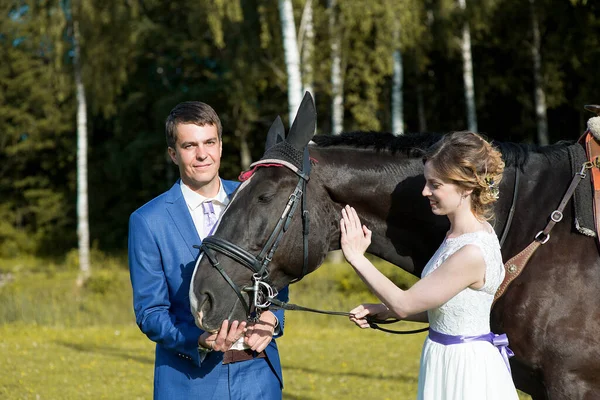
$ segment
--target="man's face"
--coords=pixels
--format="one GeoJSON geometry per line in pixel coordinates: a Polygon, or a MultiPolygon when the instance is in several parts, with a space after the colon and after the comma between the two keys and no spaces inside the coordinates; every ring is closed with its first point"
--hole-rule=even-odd
{"type": "Polygon", "coordinates": [[[217,127],[213,125],[200,126],[192,124],[177,124],[177,139],[175,144],[175,148],[167,148],[172,161],[179,167],[180,176],[183,182],[194,191],[206,197],[211,197],[216,195],[220,187],[219,178],[218,174],[222,152],[222,143],[219,139],[218,134],[217,127]]]}

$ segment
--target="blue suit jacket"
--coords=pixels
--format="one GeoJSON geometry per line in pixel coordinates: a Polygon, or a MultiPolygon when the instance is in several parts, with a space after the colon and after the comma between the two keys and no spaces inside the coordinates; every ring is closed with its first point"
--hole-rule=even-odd
{"type": "MultiPolygon", "coordinates": [[[[214,391],[223,354],[222,352],[210,352],[201,363],[197,348],[197,341],[202,332],[195,324],[189,305],[189,287],[199,250],[193,247],[201,242],[184,198],[178,181],[170,190],[155,198],[134,212],[130,217],[128,250],[130,274],[133,290],[133,304],[138,326],[156,345],[154,388],[155,398],[194,398],[199,395],[210,399],[214,391]]],[[[273,339],[266,349],[267,358],[282,386],[281,366],[276,343],[273,339]]],[[[221,180],[228,196],[239,186],[238,182],[221,180]]],[[[283,333],[284,321],[283,310],[275,311],[283,333]]],[[[277,298],[283,301],[288,301],[288,289],[284,288],[277,298]]]]}

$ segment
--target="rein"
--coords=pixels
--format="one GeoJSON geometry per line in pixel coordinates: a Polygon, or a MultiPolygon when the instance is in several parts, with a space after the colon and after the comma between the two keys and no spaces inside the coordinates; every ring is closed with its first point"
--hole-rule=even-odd
{"type": "MultiPolygon", "coordinates": [[[[328,311],[310,308],[294,304],[283,302],[277,299],[271,299],[271,304],[278,308],[290,311],[301,311],[337,316],[344,316],[349,317],[354,315],[348,312],[334,311],[328,311]]],[[[381,320],[367,316],[366,319],[372,329],[380,330],[387,333],[398,334],[412,334],[424,332],[429,330],[429,327],[414,330],[400,331],[392,330],[380,327],[379,324],[389,324],[398,322],[402,320],[396,319],[381,320]]]]}

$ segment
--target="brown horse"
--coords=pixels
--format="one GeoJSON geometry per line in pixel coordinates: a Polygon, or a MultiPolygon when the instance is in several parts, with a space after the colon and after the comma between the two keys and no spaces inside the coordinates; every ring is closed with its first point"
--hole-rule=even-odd
{"type": "MultiPolygon", "coordinates": [[[[258,307],[266,301],[263,286],[279,289],[319,267],[328,252],[340,248],[339,220],[341,207],[351,204],[374,234],[368,251],[418,276],[441,242],[449,226],[446,218],[433,215],[421,192],[424,185],[422,152],[441,136],[425,134],[410,134],[398,137],[377,133],[351,133],[338,136],[313,136],[315,123],[312,101],[303,104],[287,137],[283,139],[283,126],[278,122],[271,128],[265,157],[246,177],[253,174],[238,190],[228,207],[213,237],[203,243],[204,256],[198,261],[190,290],[191,305],[200,327],[214,331],[225,318],[244,320],[252,311],[253,296],[258,307]],[[306,146],[312,162],[307,163],[306,146]]],[[[556,225],[548,242],[538,249],[523,272],[509,287],[493,308],[491,315],[492,331],[507,334],[515,356],[510,360],[516,386],[536,399],[599,399],[600,393],[600,258],[594,238],[577,233],[573,224],[574,212],[570,206],[564,210],[564,220],[556,225]]],[[[541,147],[497,142],[507,164],[496,209],[496,231],[500,236],[506,228],[514,192],[518,191],[511,225],[502,248],[503,258],[507,260],[525,248],[545,225],[560,201],[572,177],[567,150],[571,144],[563,143],[541,147]],[[522,178],[515,186],[517,168],[522,178]]]]}

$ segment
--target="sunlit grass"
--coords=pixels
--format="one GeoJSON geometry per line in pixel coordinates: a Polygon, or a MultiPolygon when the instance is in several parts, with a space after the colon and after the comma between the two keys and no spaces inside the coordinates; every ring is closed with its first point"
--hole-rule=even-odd
{"type": "MultiPolygon", "coordinates": [[[[124,266],[112,267],[96,270],[93,280],[81,291],[74,287],[76,270],[57,267],[50,272],[43,272],[43,268],[13,270],[13,279],[0,288],[0,399],[152,399],[154,346],[134,324],[128,273],[124,266]]],[[[293,312],[286,312],[285,335],[279,341],[285,383],[284,399],[415,399],[421,347],[426,334],[399,336],[371,330],[359,330],[344,317],[293,312]]],[[[291,302],[314,308],[347,311],[361,302],[375,300],[347,264],[325,266],[291,287],[291,302]]],[[[409,285],[415,280],[392,266],[382,263],[378,266],[400,285],[409,285]]],[[[419,324],[399,323],[396,329],[410,329],[423,326],[419,324]]]]}
{"type": "Polygon", "coordinates": [[[95,399],[152,399],[152,379],[154,347],[139,331],[135,325],[94,327],[62,328],[15,323],[0,327],[0,352],[2,356],[0,363],[0,399],[62,399],[66,400],[95,399]]]}

